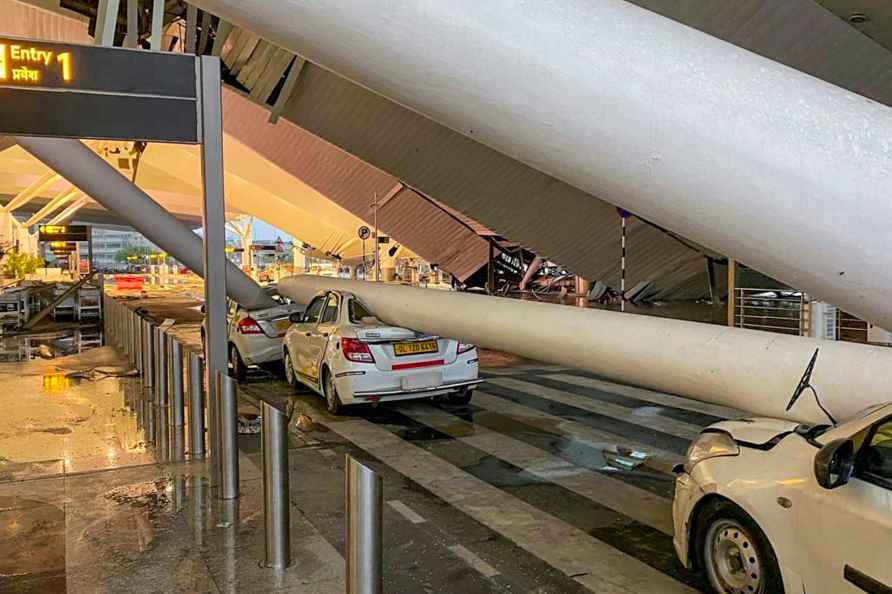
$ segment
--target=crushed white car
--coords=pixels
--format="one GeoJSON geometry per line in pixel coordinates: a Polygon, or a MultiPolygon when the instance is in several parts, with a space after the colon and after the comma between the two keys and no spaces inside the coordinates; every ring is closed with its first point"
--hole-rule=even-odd
{"type": "Polygon", "coordinates": [[[690,446],[687,462],[678,471],[674,504],[675,548],[683,564],[703,571],[715,592],[725,594],[801,594],[892,593],[892,403],[870,408],[846,423],[811,426],[775,419],[750,419],[721,422],[706,429],[690,446]]]}

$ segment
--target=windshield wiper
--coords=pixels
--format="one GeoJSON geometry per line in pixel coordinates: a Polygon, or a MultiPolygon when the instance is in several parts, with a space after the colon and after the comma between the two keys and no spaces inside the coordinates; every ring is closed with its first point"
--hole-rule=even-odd
{"type": "Polygon", "coordinates": [[[815,388],[810,383],[811,378],[819,351],[820,349],[816,348],[794,392],[792,397],[787,405],[785,409],[788,413],[806,389],[810,389],[814,396],[816,402],[818,406],[831,422],[834,427],[838,424],[836,420],[822,404],[815,388]]]}

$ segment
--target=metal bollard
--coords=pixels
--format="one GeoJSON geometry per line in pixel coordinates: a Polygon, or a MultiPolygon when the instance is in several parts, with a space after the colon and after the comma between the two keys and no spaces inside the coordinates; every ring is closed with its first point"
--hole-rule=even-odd
{"type": "Polygon", "coordinates": [[[205,396],[203,386],[203,367],[200,354],[194,351],[189,353],[189,411],[190,443],[190,453],[194,457],[205,455],[205,396]]]}
{"type": "Polygon", "coordinates": [[[134,339],[135,351],[134,353],[135,367],[140,377],[143,375],[143,350],[142,327],[142,319],[135,313],[137,312],[131,310],[131,317],[134,329],[134,339]]]}
{"type": "Polygon", "coordinates": [[[217,373],[212,377],[205,360],[205,372],[207,376],[208,388],[206,393],[208,414],[207,421],[207,436],[206,447],[211,457],[210,472],[210,485],[215,488],[220,486],[220,477],[221,467],[220,460],[221,454],[219,405],[221,393],[221,374],[217,373]],[[214,385],[213,395],[211,391],[211,381],[214,385]]]}
{"type": "Polygon", "coordinates": [[[237,382],[227,374],[219,372],[220,386],[219,428],[221,449],[219,450],[220,478],[220,498],[225,500],[237,498],[239,494],[238,437],[237,382]]]}
{"type": "Polygon", "coordinates": [[[183,360],[182,345],[179,340],[171,336],[168,341],[169,349],[170,393],[172,408],[172,422],[175,427],[183,427],[185,423],[184,398],[183,365],[183,360]]]}
{"type": "Polygon", "coordinates": [[[382,512],[383,490],[382,480],[376,472],[347,455],[346,460],[346,554],[347,594],[381,594],[383,590],[383,555],[382,536],[383,516],[382,512]]]}
{"type": "Polygon", "coordinates": [[[139,335],[138,320],[134,312],[129,308],[127,308],[127,314],[131,348],[131,365],[138,368],[139,363],[140,349],[139,335]]]}
{"type": "Polygon", "coordinates": [[[262,423],[261,429],[265,540],[265,566],[283,570],[291,564],[290,543],[290,502],[287,416],[277,408],[264,401],[261,405],[262,423]]]}
{"type": "Polygon", "coordinates": [[[154,385],[154,358],[154,347],[155,343],[154,338],[154,330],[155,326],[148,320],[143,320],[144,358],[144,364],[143,385],[150,395],[154,385]]]}
{"type": "Polygon", "coordinates": [[[168,406],[169,402],[169,370],[167,362],[167,346],[168,338],[166,332],[156,328],[155,333],[156,342],[155,351],[155,362],[156,366],[155,379],[155,385],[156,401],[159,406],[168,406]]]}

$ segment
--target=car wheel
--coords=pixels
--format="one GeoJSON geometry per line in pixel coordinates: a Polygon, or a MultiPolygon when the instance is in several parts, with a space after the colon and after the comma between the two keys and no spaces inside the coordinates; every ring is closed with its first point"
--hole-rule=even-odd
{"type": "Polygon", "coordinates": [[[718,594],[783,594],[784,590],[777,559],[766,536],[747,513],[731,503],[718,501],[709,505],[704,511],[698,524],[698,539],[701,556],[700,560],[712,589],[718,594]]]}
{"type": "Polygon", "coordinates": [[[232,343],[229,348],[229,366],[235,379],[240,381],[245,379],[247,372],[247,368],[240,355],[237,347],[232,343]]]}
{"type": "Polygon", "coordinates": [[[467,388],[463,388],[463,389],[449,396],[449,402],[453,404],[466,405],[470,403],[473,395],[473,390],[467,388]]]}
{"type": "Polygon", "coordinates": [[[286,349],[283,359],[283,363],[286,381],[293,389],[297,389],[298,383],[297,375],[294,369],[290,354],[286,349]]]}
{"type": "Polygon", "coordinates": [[[339,396],[338,396],[333,374],[332,374],[326,369],[324,372],[324,391],[327,409],[331,414],[338,415],[342,412],[343,408],[339,396]]]}

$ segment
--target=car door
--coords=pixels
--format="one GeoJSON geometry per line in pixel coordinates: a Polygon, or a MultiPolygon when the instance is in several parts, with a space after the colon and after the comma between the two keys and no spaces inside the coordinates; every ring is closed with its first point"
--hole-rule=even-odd
{"type": "Polygon", "coordinates": [[[309,379],[306,373],[308,366],[307,359],[309,355],[309,342],[318,322],[321,312],[327,300],[327,295],[322,295],[313,299],[306,309],[299,323],[293,324],[289,331],[289,351],[295,371],[305,380],[309,379]]]}
{"type": "Polygon", "coordinates": [[[835,594],[892,594],[892,417],[888,417],[853,437],[857,449],[855,471],[849,483],[832,490],[824,489],[812,481],[807,485],[797,528],[802,537],[803,575],[807,592],[835,594]]]}
{"type": "Polygon", "coordinates": [[[306,365],[305,374],[318,384],[322,358],[330,336],[335,330],[338,317],[339,296],[331,292],[327,297],[318,322],[315,327],[309,330],[305,343],[307,349],[305,361],[306,365]]]}

